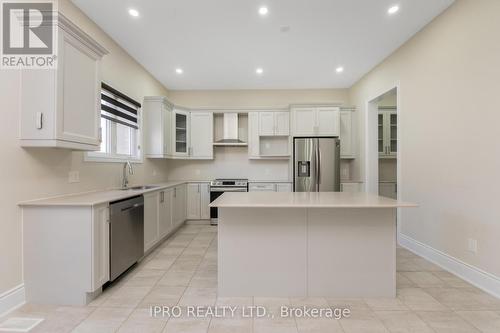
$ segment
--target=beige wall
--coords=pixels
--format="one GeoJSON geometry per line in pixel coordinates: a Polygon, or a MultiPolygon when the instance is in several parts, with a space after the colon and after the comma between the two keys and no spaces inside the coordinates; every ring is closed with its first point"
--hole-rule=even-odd
{"type": "MultiPolygon", "coordinates": [[[[400,88],[401,145],[402,181],[399,188],[402,192],[403,199],[419,203],[420,208],[403,210],[403,221],[402,232],[406,235],[488,272],[500,276],[499,244],[500,226],[498,202],[500,195],[500,145],[496,136],[499,132],[500,116],[499,108],[500,76],[500,0],[458,0],[454,5],[351,88],[351,102],[361,108],[359,126],[364,129],[363,110],[368,99],[399,82],[400,88]],[[476,255],[467,251],[467,238],[478,239],[478,251],[476,255]]],[[[363,174],[362,161],[358,161],[359,173],[363,174]]]]}
{"type": "Polygon", "coordinates": [[[207,107],[214,108],[220,107],[223,108],[240,107],[255,108],[278,108],[287,107],[291,104],[297,104],[336,103],[347,104],[349,96],[347,89],[317,89],[313,90],[241,90],[183,91],[169,91],[169,100],[175,104],[188,107],[199,108],[207,107]]]}
{"type": "MultiPolygon", "coordinates": [[[[83,153],[52,149],[22,149],[18,144],[19,100],[19,76],[17,71],[0,71],[0,108],[2,115],[2,129],[0,133],[0,141],[2,145],[2,155],[0,179],[3,188],[0,194],[0,206],[2,214],[0,224],[0,294],[22,283],[22,242],[20,209],[16,206],[19,201],[62,194],[120,186],[121,165],[114,163],[91,163],[83,162],[83,153]],[[76,184],[68,184],[67,179],[69,170],[79,170],[81,182],[76,184]]],[[[92,36],[111,53],[104,58],[102,65],[104,81],[139,101],[146,95],[164,95],[169,92],[94,24],[68,1],[59,1],[60,10],[80,27],[92,36]]],[[[135,183],[162,181],[166,179],[166,163],[162,161],[157,162],[148,160],[143,164],[134,166],[136,173],[130,180],[135,183]],[[152,176],[153,169],[157,171],[157,176],[152,176]]]]}
{"type": "MultiPolygon", "coordinates": [[[[330,103],[347,104],[348,98],[348,89],[324,90],[253,90],[189,91],[169,91],[169,100],[175,104],[187,107],[198,108],[263,108],[280,108],[287,107],[291,104],[305,104],[330,103]]],[[[168,160],[168,177],[172,180],[210,180],[216,178],[247,178],[251,180],[276,180],[285,181],[290,180],[289,160],[248,160],[248,148],[226,147],[217,147],[214,151],[214,160],[208,161],[202,161],[168,160]]]]}

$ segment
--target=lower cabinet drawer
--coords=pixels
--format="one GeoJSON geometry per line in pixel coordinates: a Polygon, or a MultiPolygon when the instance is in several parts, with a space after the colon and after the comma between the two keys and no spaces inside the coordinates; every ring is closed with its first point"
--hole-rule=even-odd
{"type": "Polygon", "coordinates": [[[275,184],[273,183],[250,183],[249,186],[249,190],[250,192],[255,191],[272,191],[272,192],[276,191],[275,184]]]}

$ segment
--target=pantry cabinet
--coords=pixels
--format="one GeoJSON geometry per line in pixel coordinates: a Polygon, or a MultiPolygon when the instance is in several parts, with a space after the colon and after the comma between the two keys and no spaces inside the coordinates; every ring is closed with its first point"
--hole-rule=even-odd
{"type": "Polygon", "coordinates": [[[378,150],[380,158],[396,158],[397,154],[397,148],[398,144],[397,139],[397,134],[398,130],[397,125],[397,110],[394,108],[390,108],[388,109],[379,109],[378,118],[378,150]]]}
{"type": "Polygon", "coordinates": [[[57,21],[58,37],[56,42],[57,52],[57,68],[44,70],[20,70],[20,100],[24,101],[20,104],[20,145],[24,147],[55,147],[90,151],[99,149],[101,139],[100,135],[101,73],[100,65],[102,57],[109,52],[92,38],[59,13],[57,21]]]}
{"type": "Polygon", "coordinates": [[[189,183],[187,186],[187,220],[201,220],[210,219],[210,211],[208,206],[210,202],[209,183],[189,183]]]}
{"type": "Polygon", "coordinates": [[[340,132],[340,112],[338,107],[311,107],[309,108],[292,108],[291,112],[292,120],[292,136],[300,137],[307,136],[339,136],[340,132]]]}

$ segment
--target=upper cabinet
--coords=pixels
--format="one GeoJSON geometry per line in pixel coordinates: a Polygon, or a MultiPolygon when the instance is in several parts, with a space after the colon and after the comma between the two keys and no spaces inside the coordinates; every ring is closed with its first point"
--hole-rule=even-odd
{"type": "Polygon", "coordinates": [[[143,118],[144,148],[145,157],[150,158],[167,158],[172,156],[171,134],[172,122],[172,108],[164,97],[145,97],[143,105],[143,118]]]}
{"type": "Polygon", "coordinates": [[[397,110],[394,108],[389,108],[387,109],[379,109],[378,118],[378,150],[380,158],[396,158],[397,154],[397,110]]]}
{"type": "Polygon", "coordinates": [[[144,102],[143,122],[145,151],[145,157],[150,158],[193,159],[213,159],[213,113],[209,112],[186,111],[176,109],[167,101],[165,97],[145,97],[144,102]]]}
{"type": "Polygon", "coordinates": [[[57,63],[57,69],[47,70],[21,70],[21,105],[20,138],[21,146],[28,147],[58,147],[79,150],[99,150],[100,142],[100,93],[101,83],[100,66],[101,58],[108,52],[92,38],[69,21],[63,15],[58,14],[57,26],[58,32],[57,46],[58,50],[57,63]]]}
{"type": "Polygon", "coordinates": [[[173,125],[174,125],[172,133],[173,135],[173,152],[174,156],[186,157],[189,156],[189,141],[190,137],[189,132],[189,112],[182,110],[174,109],[173,114],[173,125]]]}
{"type": "Polygon", "coordinates": [[[355,159],[356,149],[355,151],[356,141],[354,131],[352,118],[354,110],[348,109],[342,109],[340,112],[340,135],[341,159],[355,159]]]}
{"type": "Polygon", "coordinates": [[[190,112],[190,146],[188,150],[190,159],[213,159],[213,112],[190,112]]]}
{"type": "Polygon", "coordinates": [[[339,136],[340,132],[340,112],[338,107],[312,107],[310,108],[292,108],[291,112],[292,118],[292,135],[297,137],[304,136],[339,136]]]}
{"type": "Polygon", "coordinates": [[[248,154],[250,159],[281,159],[290,157],[290,149],[289,112],[285,111],[258,111],[248,113],[248,154]]]}
{"type": "Polygon", "coordinates": [[[281,111],[277,112],[264,112],[259,112],[259,136],[289,136],[289,112],[283,112],[281,111]]]}

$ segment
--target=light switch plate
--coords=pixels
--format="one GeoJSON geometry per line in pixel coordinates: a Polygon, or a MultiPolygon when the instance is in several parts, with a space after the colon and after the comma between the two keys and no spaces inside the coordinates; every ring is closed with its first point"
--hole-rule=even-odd
{"type": "Polygon", "coordinates": [[[71,183],[76,183],[80,182],[79,173],[79,171],[70,171],[68,174],[68,182],[71,183]]]}
{"type": "Polygon", "coordinates": [[[476,239],[468,239],[468,250],[473,253],[477,253],[478,251],[478,244],[476,239]]]}

